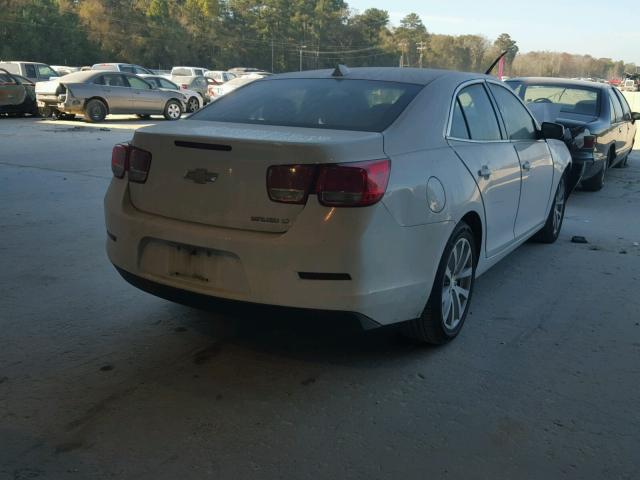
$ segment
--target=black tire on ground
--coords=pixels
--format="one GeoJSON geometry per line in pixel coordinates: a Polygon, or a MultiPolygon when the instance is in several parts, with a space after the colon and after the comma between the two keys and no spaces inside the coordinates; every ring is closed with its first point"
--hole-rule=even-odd
{"type": "Polygon", "coordinates": [[[176,100],[169,100],[166,105],[163,113],[165,120],[178,120],[182,116],[183,110],[182,104],[176,100]]]}
{"type": "Polygon", "coordinates": [[[150,117],[150,115],[148,114],[137,114],[137,117],[141,119],[149,119],[150,117]]]}
{"type": "Polygon", "coordinates": [[[105,104],[100,100],[96,99],[92,99],[87,102],[85,108],[85,112],[84,117],[85,121],[89,122],[94,123],[102,122],[105,118],[107,114],[107,108],[105,104]]]}
{"type": "Polygon", "coordinates": [[[187,102],[187,106],[186,110],[188,113],[192,113],[198,110],[200,105],[198,99],[195,97],[191,97],[187,102]]]}
{"type": "Polygon", "coordinates": [[[403,334],[420,343],[444,344],[456,337],[460,331],[466,318],[471,300],[475,281],[475,272],[477,264],[477,249],[475,243],[475,238],[471,229],[463,220],[455,228],[448,241],[439,264],[427,305],[419,318],[406,322],[403,326],[403,334]],[[463,280],[468,293],[464,306],[460,306],[461,296],[456,289],[462,286],[463,280]],[[446,297],[450,301],[449,310],[445,305],[445,291],[450,295],[446,297]],[[451,282],[450,272],[457,271],[457,277],[451,282]],[[459,319],[454,326],[453,321],[456,310],[456,305],[459,319]],[[458,299],[458,303],[453,300],[456,295],[458,299]],[[462,259],[457,264],[455,259],[462,259]]]}
{"type": "Polygon", "coordinates": [[[603,188],[605,179],[606,171],[611,162],[613,158],[613,154],[610,152],[607,160],[603,164],[602,169],[599,173],[592,177],[586,180],[581,181],[581,186],[583,190],[590,191],[598,191],[603,188]]]}
{"type": "Polygon", "coordinates": [[[532,240],[537,242],[550,244],[556,241],[560,233],[563,223],[566,205],[567,193],[567,177],[564,173],[560,180],[557,188],[554,197],[545,225],[532,238],[532,240]]]}

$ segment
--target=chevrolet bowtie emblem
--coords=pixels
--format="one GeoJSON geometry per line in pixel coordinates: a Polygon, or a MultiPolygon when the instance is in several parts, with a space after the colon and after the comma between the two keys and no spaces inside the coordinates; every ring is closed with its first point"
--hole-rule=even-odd
{"type": "Polygon", "coordinates": [[[190,170],[185,173],[184,178],[192,181],[198,184],[214,183],[217,179],[218,175],[217,173],[210,172],[206,169],[198,168],[199,169],[190,170]]]}

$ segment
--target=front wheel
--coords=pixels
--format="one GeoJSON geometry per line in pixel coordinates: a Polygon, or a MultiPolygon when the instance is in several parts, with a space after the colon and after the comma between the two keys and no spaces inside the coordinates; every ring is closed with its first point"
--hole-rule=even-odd
{"type": "Polygon", "coordinates": [[[545,224],[541,230],[534,235],[533,240],[542,243],[554,243],[557,239],[561,230],[564,217],[566,202],[566,177],[564,174],[560,180],[554,198],[553,204],[551,208],[545,224]]]}
{"type": "Polygon", "coordinates": [[[166,120],[179,120],[183,112],[182,105],[178,101],[174,100],[167,101],[164,111],[164,116],[166,120]]]}
{"type": "Polygon", "coordinates": [[[467,315],[473,290],[477,260],[477,251],[472,230],[465,222],[460,222],[454,230],[446,246],[439,264],[428,302],[421,316],[406,323],[404,333],[411,338],[421,343],[438,344],[444,344],[457,336],[463,325],[467,315]]]}

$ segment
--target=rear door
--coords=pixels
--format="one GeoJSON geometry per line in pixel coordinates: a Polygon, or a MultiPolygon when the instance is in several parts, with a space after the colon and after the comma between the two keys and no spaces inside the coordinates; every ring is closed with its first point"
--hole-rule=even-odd
{"type": "Polygon", "coordinates": [[[24,71],[23,75],[34,83],[38,81],[38,78],[36,69],[35,65],[30,63],[25,63],[27,64],[23,64],[24,71]]]}
{"type": "Polygon", "coordinates": [[[0,71],[0,107],[18,105],[22,104],[26,98],[26,87],[20,84],[10,75],[4,72],[0,71]]]}
{"type": "Polygon", "coordinates": [[[623,121],[626,127],[626,131],[627,133],[625,142],[625,146],[624,150],[627,151],[631,149],[635,138],[635,127],[632,121],[632,113],[629,105],[626,99],[622,93],[616,89],[612,87],[611,91],[615,94],[619,101],[621,105],[623,112],[623,121]]]}
{"type": "Polygon", "coordinates": [[[489,88],[498,107],[508,138],[512,144],[518,156],[520,165],[522,182],[517,216],[514,231],[516,239],[527,234],[544,223],[547,213],[553,179],[553,161],[546,141],[538,138],[538,131],[536,123],[520,100],[515,96],[513,92],[500,84],[489,82],[489,88]]]}
{"type": "Polygon", "coordinates": [[[489,258],[499,253],[514,241],[514,227],[517,215],[521,181],[520,168],[518,157],[511,143],[503,138],[497,115],[483,81],[465,85],[458,93],[454,102],[448,138],[450,144],[475,179],[481,194],[485,210],[486,224],[486,254],[489,258]]]}
{"type": "Polygon", "coordinates": [[[628,134],[628,130],[624,120],[624,114],[620,101],[614,93],[612,89],[607,89],[607,94],[610,98],[613,108],[612,122],[613,132],[613,140],[615,143],[616,156],[624,153],[628,134]]]}
{"type": "Polygon", "coordinates": [[[117,73],[106,73],[95,81],[102,82],[100,88],[109,106],[110,113],[130,113],[132,110],[132,91],[124,75],[117,73]]]}

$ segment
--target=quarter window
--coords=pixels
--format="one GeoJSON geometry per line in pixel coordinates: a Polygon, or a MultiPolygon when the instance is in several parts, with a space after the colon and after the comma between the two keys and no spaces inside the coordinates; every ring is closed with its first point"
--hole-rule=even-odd
{"type": "Polygon", "coordinates": [[[455,138],[466,139],[470,138],[469,132],[459,100],[456,99],[453,112],[451,130],[450,135],[455,138]]]}
{"type": "Polygon", "coordinates": [[[493,141],[501,139],[500,130],[496,115],[485,88],[480,84],[475,84],[463,89],[458,96],[458,101],[467,123],[470,138],[474,140],[485,141],[493,141]]]}
{"type": "Polygon", "coordinates": [[[510,140],[533,140],[537,139],[537,129],[531,116],[526,109],[514,95],[510,91],[503,87],[495,84],[489,83],[489,87],[494,96],[505,125],[510,140]]]}

